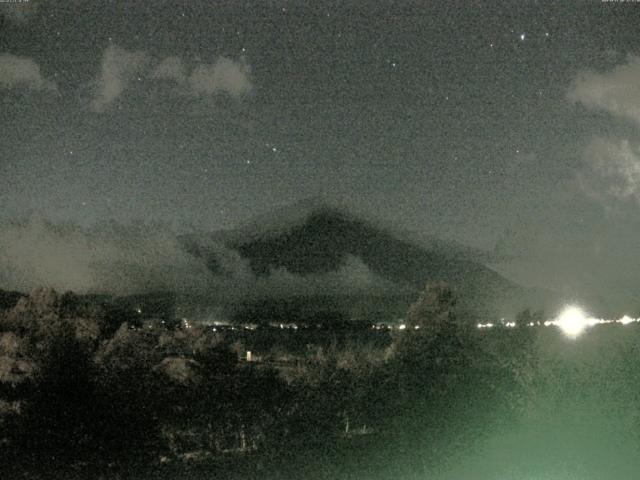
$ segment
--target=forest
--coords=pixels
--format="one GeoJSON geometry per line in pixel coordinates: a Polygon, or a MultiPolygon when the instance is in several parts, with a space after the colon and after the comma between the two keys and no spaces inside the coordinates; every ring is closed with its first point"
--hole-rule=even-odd
{"type": "Polygon", "coordinates": [[[318,450],[328,455],[350,443],[349,449],[363,443],[366,456],[375,455],[376,449],[398,449],[394,454],[414,458],[408,470],[427,469],[441,462],[442,448],[456,452],[523,409],[535,363],[533,331],[524,328],[500,332],[490,343],[469,323],[456,318],[454,293],[444,284],[429,285],[408,313],[407,331],[385,331],[376,340],[364,334],[346,337],[339,331],[315,335],[317,342],[300,345],[294,333],[284,340],[273,337],[272,348],[257,361],[247,361],[246,345],[232,335],[233,331],[221,332],[196,324],[164,326],[164,322],[120,323],[97,302],[45,289],[36,290],[3,313],[0,324],[0,440],[5,460],[2,467],[56,478],[56,468],[132,471],[131,465],[144,469],[213,468],[239,472],[235,464],[261,472],[280,463],[295,466],[290,457],[318,450]]]}
{"type": "Polygon", "coordinates": [[[210,478],[298,478],[302,471],[305,478],[417,478],[449,469],[489,438],[534,418],[543,418],[569,398],[602,398],[604,382],[617,389],[617,400],[601,402],[603,407],[638,426],[640,402],[631,402],[640,368],[631,360],[638,352],[632,336],[620,337],[614,327],[595,333],[597,340],[578,347],[549,329],[528,327],[535,314],[523,311],[515,328],[479,329],[456,313],[456,295],[445,283],[429,284],[407,313],[407,328],[378,331],[323,330],[319,332],[221,329],[185,322],[180,323],[120,321],[97,300],[38,288],[3,312],[0,324],[0,438],[3,466],[15,478],[210,478]],[[593,351],[602,351],[607,342],[617,344],[609,355],[609,365],[597,365],[593,351]]]}

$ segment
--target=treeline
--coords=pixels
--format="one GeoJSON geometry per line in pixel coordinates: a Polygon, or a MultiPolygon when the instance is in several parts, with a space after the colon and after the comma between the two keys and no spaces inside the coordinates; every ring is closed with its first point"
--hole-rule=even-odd
{"type": "Polygon", "coordinates": [[[364,434],[382,440],[371,448],[393,450],[390,454],[404,457],[411,472],[426,471],[459,451],[524,408],[536,360],[532,329],[519,328],[495,334],[507,337],[488,342],[471,324],[456,317],[455,296],[446,285],[430,285],[410,309],[406,330],[392,332],[387,346],[348,342],[331,346],[307,345],[304,359],[281,371],[269,365],[242,361],[233,338],[197,325],[171,329],[158,322],[144,326],[114,322],[113,313],[72,294],[59,295],[52,290],[37,290],[0,316],[0,444],[5,467],[35,457],[64,459],[65,464],[173,463],[191,460],[216,463],[218,457],[261,455],[273,458],[308,449],[333,449],[337,444],[364,434]]]}

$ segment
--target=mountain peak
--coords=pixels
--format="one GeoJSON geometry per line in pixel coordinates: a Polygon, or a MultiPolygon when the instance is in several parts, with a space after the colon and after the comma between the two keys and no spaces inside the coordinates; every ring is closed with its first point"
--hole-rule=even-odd
{"type": "Polygon", "coordinates": [[[330,200],[323,197],[318,196],[307,198],[292,204],[255,216],[241,224],[235,231],[235,239],[244,241],[262,239],[278,236],[303,225],[313,217],[336,218],[366,224],[374,223],[365,214],[357,212],[354,206],[343,200],[330,200]]]}

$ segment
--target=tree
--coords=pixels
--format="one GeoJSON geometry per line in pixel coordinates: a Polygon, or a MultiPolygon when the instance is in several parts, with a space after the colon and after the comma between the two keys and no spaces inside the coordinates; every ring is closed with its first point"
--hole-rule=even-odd
{"type": "Polygon", "coordinates": [[[408,326],[413,328],[416,327],[428,329],[439,329],[447,324],[456,320],[455,312],[455,308],[457,301],[453,291],[446,283],[442,282],[436,283],[428,283],[416,302],[411,305],[408,311],[408,326]]]}
{"type": "Polygon", "coordinates": [[[502,333],[512,335],[529,332],[506,330],[487,333],[475,329],[475,323],[459,317],[456,311],[456,298],[452,289],[444,283],[428,284],[416,302],[409,307],[407,328],[394,333],[394,352],[391,364],[391,374],[397,379],[396,416],[393,427],[399,433],[406,457],[413,471],[429,471],[438,464],[455,460],[456,453],[461,453],[489,431],[498,427],[506,413],[514,411],[511,405],[519,400],[518,375],[522,363],[511,357],[512,341],[500,341],[502,333]],[[506,350],[500,348],[504,343],[506,350]]]}
{"type": "Polygon", "coordinates": [[[427,373],[434,368],[441,372],[445,372],[452,368],[463,369],[468,359],[469,348],[471,341],[467,326],[457,320],[455,308],[457,301],[453,291],[445,282],[428,283],[416,302],[411,305],[407,313],[408,320],[406,330],[395,332],[392,349],[398,360],[403,363],[405,372],[415,372],[420,377],[425,376],[430,377],[429,381],[435,380],[439,375],[431,375],[427,373]]]}
{"type": "Polygon", "coordinates": [[[544,313],[540,310],[532,312],[530,308],[526,308],[520,312],[516,315],[515,320],[516,326],[521,327],[526,327],[532,324],[536,325],[542,322],[544,318],[544,313]]]}

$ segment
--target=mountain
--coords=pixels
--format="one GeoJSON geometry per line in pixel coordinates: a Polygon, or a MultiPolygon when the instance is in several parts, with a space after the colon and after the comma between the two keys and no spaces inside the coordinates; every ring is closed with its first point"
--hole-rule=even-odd
{"type": "Polygon", "coordinates": [[[310,218],[323,213],[349,219],[356,223],[366,224],[368,228],[385,232],[402,242],[439,254],[480,262],[493,258],[493,253],[467,246],[452,240],[444,240],[434,235],[426,235],[404,229],[398,226],[394,226],[390,221],[377,217],[370,212],[357,211],[345,202],[336,201],[332,202],[313,197],[279,209],[274,210],[252,218],[242,224],[236,229],[215,232],[208,237],[226,245],[243,244],[253,241],[259,241],[285,234],[309,221],[310,218]]]}
{"type": "MultiPolygon", "coordinates": [[[[460,310],[484,320],[513,315],[527,306],[536,309],[549,306],[554,296],[541,290],[526,289],[508,280],[487,266],[485,252],[431,236],[423,236],[403,230],[384,220],[343,205],[311,199],[252,219],[233,230],[180,236],[177,240],[172,232],[153,232],[149,235],[124,229],[94,233],[78,230],[70,237],[90,240],[69,242],[68,232],[61,236],[59,229],[35,228],[38,238],[47,235],[45,244],[61,245],[56,254],[68,245],[69,268],[55,273],[78,272],[93,282],[84,294],[128,295],[122,298],[95,298],[114,318],[185,317],[210,321],[224,321],[230,318],[255,322],[272,321],[280,323],[289,321],[332,324],[392,320],[404,317],[410,304],[415,301],[427,282],[446,281],[458,293],[460,310]],[[116,279],[123,288],[113,291],[114,280],[104,282],[105,288],[100,290],[100,279],[116,279]],[[75,255],[85,244],[92,246],[90,251],[75,255]]],[[[0,292],[0,310],[12,307],[21,296],[17,292],[0,292]]],[[[19,257],[15,261],[37,266],[38,259],[19,257]]],[[[54,279],[66,284],[66,277],[54,275],[54,279]]],[[[21,263],[15,271],[28,270],[21,263]]]]}
{"type": "Polygon", "coordinates": [[[377,316],[402,315],[427,282],[444,281],[450,284],[459,295],[461,309],[486,317],[511,314],[528,305],[535,307],[546,300],[544,292],[529,290],[514,284],[480,262],[481,253],[460,245],[428,237],[422,242],[414,236],[384,225],[382,221],[364,218],[343,207],[315,201],[295,205],[252,220],[233,231],[216,232],[210,235],[185,237],[182,241],[193,254],[203,257],[213,271],[223,271],[222,263],[214,250],[206,248],[207,240],[233,251],[246,262],[257,279],[267,281],[276,271],[302,283],[311,278],[320,283],[322,278],[337,280],[339,272],[357,271],[353,281],[366,277],[371,288],[350,289],[348,284],[327,294],[320,287],[311,292],[296,294],[281,288],[275,295],[272,291],[258,299],[245,300],[240,311],[250,311],[257,317],[261,308],[280,318],[286,316],[286,305],[295,305],[295,312],[305,311],[307,316],[314,308],[326,311],[333,305],[337,311],[353,318],[355,311],[366,311],[366,297],[377,305],[377,316]]]}

